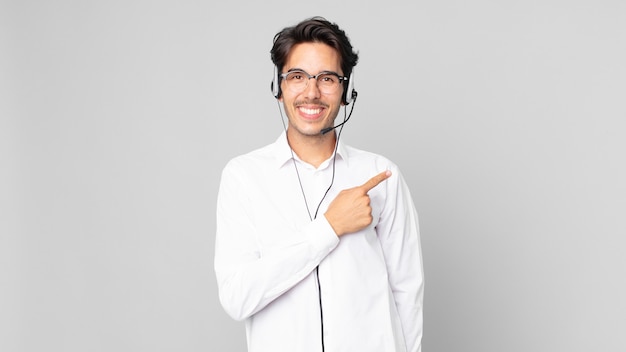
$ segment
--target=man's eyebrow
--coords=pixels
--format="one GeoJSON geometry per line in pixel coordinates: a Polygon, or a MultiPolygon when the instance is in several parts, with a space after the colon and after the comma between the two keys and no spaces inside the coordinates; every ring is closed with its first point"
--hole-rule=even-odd
{"type": "MultiPolygon", "coordinates": [[[[318,73],[319,74],[333,74],[341,77],[343,76],[334,71],[328,70],[323,70],[318,73]]],[[[300,68],[295,67],[297,68],[292,68],[287,71],[287,73],[292,72],[303,72],[309,75],[311,74],[300,68]]]]}

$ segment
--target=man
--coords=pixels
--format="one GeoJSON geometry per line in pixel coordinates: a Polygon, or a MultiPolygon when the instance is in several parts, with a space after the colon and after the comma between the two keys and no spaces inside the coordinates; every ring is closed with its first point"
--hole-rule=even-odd
{"type": "Polygon", "coordinates": [[[407,187],[396,165],[384,157],[352,148],[339,142],[341,129],[333,129],[338,112],[357,97],[348,81],[358,58],[343,30],[324,19],[316,17],[284,29],[275,36],[271,55],[277,71],[272,88],[288,119],[288,126],[275,143],[232,160],[224,168],[218,197],[215,266],[221,304],[234,319],[245,320],[249,352],[341,351],[352,352],[421,352],[422,324],[423,274],[417,215],[407,187]]]}

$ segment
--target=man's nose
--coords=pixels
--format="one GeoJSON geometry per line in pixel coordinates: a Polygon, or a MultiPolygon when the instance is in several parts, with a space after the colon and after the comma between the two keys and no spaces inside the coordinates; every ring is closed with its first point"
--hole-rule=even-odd
{"type": "Polygon", "coordinates": [[[316,77],[310,77],[306,89],[305,87],[304,95],[309,98],[319,98],[321,94],[318,87],[318,82],[316,77]]]}

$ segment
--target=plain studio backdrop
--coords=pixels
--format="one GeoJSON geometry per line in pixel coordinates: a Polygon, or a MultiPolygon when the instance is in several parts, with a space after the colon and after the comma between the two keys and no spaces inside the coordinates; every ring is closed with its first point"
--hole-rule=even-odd
{"type": "Polygon", "coordinates": [[[620,0],[442,1],[320,1],[313,3],[278,1],[140,1],[3,1],[0,6],[0,348],[3,352],[164,351],[245,351],[244,323],[232,321],[219,305],[213,267],[216,198],[221,169],[230,158],[274,141],[282,129],[278,107],[269,90],[272,71],[269,52],[275,32],[313,15],[322,15],[345,29],[361,55],[354,77],[359,95],[353,115],[342,134],[345,143],[385,155],[397,163],[409,183],[420,217],[426,281],[424,352],[626,351],[626,229],[624,222],[626,211],[626,2],[620,0]]]}

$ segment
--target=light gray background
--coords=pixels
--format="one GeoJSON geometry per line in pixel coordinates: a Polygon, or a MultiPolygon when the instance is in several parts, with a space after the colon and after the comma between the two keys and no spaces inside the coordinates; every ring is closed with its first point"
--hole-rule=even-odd
{"type": "Polygon", "coordinates": [[[273,141],[282,129],[276,104],[269,91],[272,68],[268,55],[274,33],[312,15],[322,15],[341,24],[362,56],[355,75],[360,98],[342,137],[353,145],[386,155],[400,165],[412,191],[420,215],[426,279],[424,351],[626,351],[625,165],[626,3],[620,0],[442,1],[263,1],[231,1],[216,6],[213,1],[2,1],[0,9],[0,234],[0,351],[244,351],[244,324],[231,321],[219,307],[212,265],[216,195],[221,169],[229,158],[273,141]]]}

